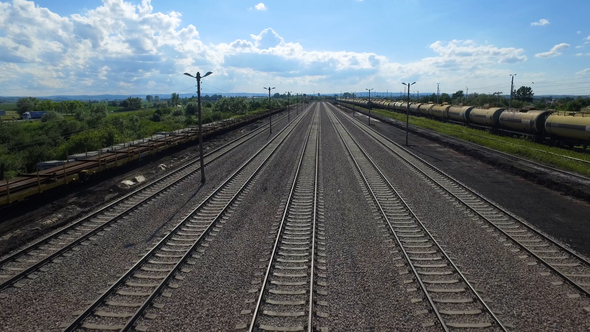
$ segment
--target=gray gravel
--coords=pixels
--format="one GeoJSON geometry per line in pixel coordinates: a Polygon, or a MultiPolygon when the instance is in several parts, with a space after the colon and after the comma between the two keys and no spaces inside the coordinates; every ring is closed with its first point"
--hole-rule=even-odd
{"type": "Polygon", "coordinates": [[[329,326],[331,330],[346,331],[424,330],[423,323],[432,323],[432,316],[421,312],[427,308],[424,303],[412,303],[419,295],[408,290],[408,286],[404,282],[412,277],[404,273],[406,268],[394,259],[399,255],[394,254],[391,239],[381,220],[372,213],[374,206],[368,202],[360,188],[359,181],[352,169],[351,163],[327,116],[322,117],[322,171],[325,190],[325,213],[329,291],[328,300],[330,308],[329,326]]]}
{"type": "MultiPolygon", "coordinates": [[[[219,234],[198,260],[191,273],[187,274],[180,288],[172,291],[172,298],[159,298],[158,303],[164,304],[164,308],[156,311],[158,318],[152,321],[143,320],[138,323],[148,327],[150,331],[227,331],[250,322],[251,316],[248,311],[252,309],[252,302],[259,293],[252,292],[260,282],[261,276],[276,234],[276,224],[280,219],[285,198],[288,193],[298,155],[302,145],[304,131],[296,133],[296,138],[289,140],[286,144],[270,162],[248,192],[234,209],[219,234]]],[[[302,128],[306,128],[311,118],[309,115],[302,124],[302,128]]]]}
{"type": "MultiPolygon", "coordinates": [[[[407,269],[399,259],[390,236],[367,199],[338,138],[326,115],[322,113],[321,172],[324,203],[327,296],[317,297],[326,302],[318,322],[331,331],[351,331],[432,330],[433,319],[419,293],[413,289],[407,269]]],[[[372,141],[361,137],[361,143],[404,197],[503,322],[519,331],[580,331],[590,329],[589,301],[538,264],[505,242],[490,229],[452,202],[372,141]]],[[[159,297],[156,302],[165,306],[148,310],[157,318],[138,322],[152,331],[193,331],[232,330],[249,322],[256,286],[270,250],[280,215],[304,132],[301,131],[283,147],[252,186],[207,248],[201,252],[190,272],[184,273],[178,289],[169,290],[171,297],[159,297]]],[[[197,204],[269,137],[264,135],[242,149],[209,167],[206,186],[197,191],[198,177],[191,183],[184,183],[160,199],[136,212],[110,231],[47,267],[21,288],[11,288],[0,293],[0,331],[55,331],[62,323],[71,321],[75,311],[83,308],[118,277],[191,207],[197,204]]],[[[421,147],[431,160],[449,166],[457,155],[432,143],[410,136],[414,149],[421,147]]],[[[462,158],[453,171],[460,175],[462,167],[481,167],[462,158]]],[[[374,127],[388,132],[394,130],[374,121],[374,127]]],[[[273,121],[275,134],[285,124],[273,121]]],[[[494,183],[490,183],[484,190],[493,194],[494,183]]],[[[403,133],[390,134],[403,140],[403,133]]],[[[517,203],[512,203],[519,214],[517,203]]]]}
{"type": "Polygon", "coordinates": [[[123,221],[87,246],[80,246],[67,257],[60,258],[58,263],[47,265],[48,272],[39,272],[36,279],[27,281],[23,288],[10,288],[0,293],[0,306],[5,309],[0,311],[0,330],[13,331],[30,331],[32,327],[40,331],[58,330],[60,324],[72,321],[76,311],[86,308],[89,301],[93,300],[132,265],[142,255],[158,241],[166,230],[170,228],[195,205],[205,197],[240,164],[244,161],[259,147],[267,141],[268,136],[263,134],[249,143],[247,149],[242,149],[207,167],[207,181],[204,187],[199,189],[199,176],[194,176],[191,180],[184,182],[156,200],[133,213],[123,221]]]}
{"type": "Polygon", "coordinates": [[[589,300],[583,297],[575,298],[576,290],[566,285],[554,285],[560,281],[557,277],[545,276],[547,269],[527,258],[513,246],[507,246],[496,236],[460,207],[456,207],[451,200],[445,199],[441,192],[428,185],[396,158],[392,157],[371,140],[362,139],[362,145],[369,151],[382,170],[422,220],[449,252],[456,263],[462,266],[468,278],[481,293],[501,320],[520,331],[561,330],[584,330],[590,327],[590,317],[583,308],[589,306],[589,300]]]}

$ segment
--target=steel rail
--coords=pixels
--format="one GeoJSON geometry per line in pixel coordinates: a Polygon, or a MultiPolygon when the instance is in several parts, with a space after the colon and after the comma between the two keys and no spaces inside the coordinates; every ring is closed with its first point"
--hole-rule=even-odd
{"type": "MultiPolygon", "coordinates": [[[[405,148],[376,131],[367,129],[363,126],[350,121],[352,123],[363,130],[371,136],[376,135],[382,139],[416,159],[429,169],[448,181],[460,187],[468,193],[499,211],[515,221],[539,237],[562,250],[590,268],[590,261],[576,252],[544,234],[519,217],[501,207],[497,204],[484,197],[466,185],[439,169],[405,148]]],[[[554,266],[505,231],[500,227],[479,212],[464,200],[451,191],[446,187],[419,168],[413,163],[386,144],[377,139],[380,144],[406,162],[411,167],[434,183],[457,200],[463,204],[482,219],[486,221],[502,234],[513,242],[517,244],[528,253],[566,281],[575,288],[579,290],[590,297],[590,289],[585,288],[554,266]]]]}
{"type": "Polygon", "coordinates": [[[590,290],[579,284],[564,273],[523,244],[487,218],[446,187],[419,168],[413,163],[382,141],[391,144],[421,163],[426,167],[448,181],[460,187],[468,193],[499,211],[515,221],[539,237],[562,250],[585,265],[590,269],[590,261],[586,258],[560,243],[544,234],[519,217],[479,194],[477,192],[445,172],[432,165],[422,158],[393,141],[384,135],[374,130],[370,130],[354,121],[349,121],[373,137],[378,136],[382,140],[376,139],[380,144],[403,160],[411,167],[437,185],[450,195],[462,203],[474,213],[491,225],[503,235],[511,240],[554,272],[571,285],[588,296],[590,296],[590,290]]]}
{"type": "MultiPolygon", "coordinates": [[[[189,162],[177,169],[137,189],[85,216],[75,221],[69,225],[30,245],[0,260],[0,269],[5,265],[15,261],[21,257],[55,240],[69,232],[73,231],[77,228],[106,212],[110,209],[116,208],[120,205],[127,203],[126,200],[137,197],[154,187],[170,179],[198,163],[199,158],[189,162]]],[[[135,204],[121,211],[110,220],[102,224],[60,249],[45,257],[41,260],[0,283],[0,290],[7,288],[56,258],[60,256],[94,236],[136,209],[148,201],[195,174],[201,169],[198,167],[144,198],[135,204]]],[[[218,154],[205,162],[207,166],[252,139],[265,132],[267,124],[249,133],[247,133],[207,153],[204,157],[209,157],[218,154]],[[223,153],[222,149],[229,149],[223,153]]]]}
{"type": "MultiPolygon", "coordinates": [[[[300,174],[313,126],[313,121],[307,132],[305,142],[300,154],[293,179],[281,218],[279,229],[275,238],[270,259],[269,259],[262,283],[259,295],[257,299],[252,318],[247,331],[251,332],[255,330],[257,322],[264,297],[267,285],[269,281],[273,264],[277,256],[279,246],[284,230],[290,207],[293,200],[296,188],[300,174]]],[[[316,150],[314,195],[313,210],[312,241],[311,272],[309,305],[308,310],[308,331],[312,332],[312,326],[311,322],[313,317],[313,313],[312,309],[313,303],[313,284],[314,264],[315,232],[317,201],[317,187],[318,163],[319,149],[316,150]]],[[[316,147],[319,147],[319,138],[316,141],[316,147]]],[[[316,117],[318,112],[315,113],[316,117]]]]}
{"type": "Polygon", "coordinates": [[[389,228],[416,278],[436,316],[445,331],[450,331],[439,311],[437,306],[434,302],[413,263],[402,242],[394,229],[390,220],[368,180],[354,156],[349,146],[342,135],[341,131],[337,129],[336,123],[339,123],[343,131],[347,134],[378,174],[381,179],[403,204],[411,216],[428,236],[430,240],[434,243],[442,255],[443,255],[480,303],[483,305],[487,312],[493,319],[498,327],[504,331],[508,331],[506,328],[479,294],[436,240],[400,194],[389,181],[369,155],[356,141],[350,133],[334,115],[330,113],[333,123],[335,129],[345,146],[347,151],[367,188],[379,209],[381,215],[387,223],[389,228]]]}
{"type": "Polygon", "coordinates": [[[296,127],[303,119],[306,113],[302,112],[297,120],[284,128],[245,162],[233,173],[212,193],[207,197],[184,218],[162,239],[145,255],[110,287],[72,322],[62,331],[67,332],[73,331],[81,327],[80,324],[105,302],[105,300],[135,272],[140,269],[142,265],[150,259],[156,251],[166,244],[166,242],[174,236],[179,229],[218,194],[237,177],[242,170],[249,166],[251,162],[267,148],[272,144],[276,143],[268,155],[233,195],[209,225],[180,259],[162,281],[157,288],[142,304],[136,311],[132,317],[130,317],[120,331],[129,331],[145,310],[160,293],[174,275],[183,265],[198,245],[200,245],[205,237],[230,206],[244,190],[249,183],[254,179],[282,144],[293,132],[296,127]],[[282,134],[286,134],[279,142],[275,142],[282,134]]]}

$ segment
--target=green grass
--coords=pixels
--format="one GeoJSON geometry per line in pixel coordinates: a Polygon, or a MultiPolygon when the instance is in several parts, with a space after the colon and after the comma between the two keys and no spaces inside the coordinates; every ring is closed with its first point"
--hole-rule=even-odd
{"type": "MultiPolygon", "coordinates": [[[[574,172],[586,176],[590,176],[590,153],[585,153],[536,143],[525,138],[520,138],[500,136],[496,135],[484,130],[471,128],[461,125],[441,122],[436,120],[420,117],[410,116],[409,123],[415,126],[427,129],[503,152],[538,162],[561,169],[574,172]],[[577,159],[579,160],[568,159],[567,157],[577,159]]],[[[405,122],[406,118],[405,114],[398,113],[380,109],[375,109],[371,112],[390,118],[405,122]]]]}
{"type": "Polygon", "coordinates": [[[14,119],[18,119],[20,117],[16,111],[8,110],[6,110],[6,115],[2,116],[0,116],[0,119],[4,121],[9,121],[14,119]]]}

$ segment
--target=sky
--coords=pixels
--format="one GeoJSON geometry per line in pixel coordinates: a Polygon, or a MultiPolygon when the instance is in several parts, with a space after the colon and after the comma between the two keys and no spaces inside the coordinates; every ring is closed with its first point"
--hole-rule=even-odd
{"type": "Polygon", "coordinates": [[[398,96],[405,92],[403,82],[414,82],[411,93],[455,92],[460,89],[467,93],[509,93],[513,74],[515,87],[530,86],[536,95],[590,95],[590,1],[584,0],[299,0],[191,0],[126,0],[36,0],[0,1],[0,96],[117,95],[195,93],[195,80],[182,74],[213,71],[212,75],[202,79],[201,89],[203,94],[244,93],[265,93],[264,87],[276,87],[273,93],[339,94],[345,92],[367,92],[398,96]]]}

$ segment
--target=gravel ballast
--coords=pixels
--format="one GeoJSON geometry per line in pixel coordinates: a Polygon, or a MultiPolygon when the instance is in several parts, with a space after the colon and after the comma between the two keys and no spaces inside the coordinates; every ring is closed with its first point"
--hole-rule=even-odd
{"type": "MultiPolygon", "coordinates": [[[[325,262],[325,293],[318,297],[322,302],[320,325],[334,331],[438,330],[436,322],[399,253],[394,242],[367,193],[326,113],[321,111],[321,180],[326,251],[325,262]]],[[[368,153],[492,309],[512,331],[580,331],[590,329],[590,301],[509,242],[495,231],[419,176],[378,144],[344,121],[345,125],[368,153]]],[[[167,289],[171,296],[161,296],[155,301],[159,306],[147,310],[156,318],[139,320],[139,325],[151,331],[226,331],[244,327],[251,319],[252,301],[259,295],[256,291],[268,258],[308,124],[311,120],[310,112],[293,135],[269,162],[224,220],[219,231],[198,254],[196,261],[176,282],[178,289],[167,289]]],[[[190,210],[205,198],[243,162],[269,140],[268,134],[264,134],[207,168],[207,183],[199,189],[199,175],[132,214],[103,235],[48,265],[19,288],[13,287],[0,292],[0,331],[59,331],[61,324],[73,320],[76,311],[84,308],[124,272],[190,210]]],[[[586,252],[590,230],[581,217],[590,215],[588,204],[556,193],[419,137],[410,134],[410,149],[419,155],[552,236],[572,245],[580,252],[586,252]]],[[[403,144],[405,133],[382,122],[372,121],[372,127],[403,144]]],[[[286,122],[273,119],[273,135],[283,128],[286,122]]]]}

